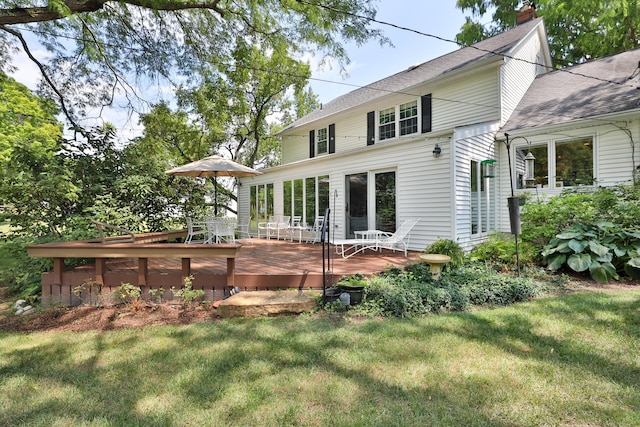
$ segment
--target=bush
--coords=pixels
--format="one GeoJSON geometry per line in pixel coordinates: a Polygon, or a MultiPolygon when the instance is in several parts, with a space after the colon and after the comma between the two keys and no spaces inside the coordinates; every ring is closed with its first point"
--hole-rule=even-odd
{"type": "Polygon", "coordinates": [[[449,239],[438,239],[430,245],[424,250],[424,253],[431,254],[440,254],[449,256],[452,260],[447,264],[445,268],[456,268],[462,265],[465,260],[465,254],[459,244],[449,239]]]}
{"type": "Polygon", "coordinates": [[[558,234],[575,223],[590,224],[600,221],[607,221],[613,223],[622,228],[634,227],[640,217],[640,186],[621,186],[601,188],[591,192],[577,192],[577,190],[565,190],[562,194],[537,202],[530,198],[522,210],[521,216],[522,224],[522,240],[537,248],[541,248],[545,246],[558,234]]]}
{"type": "Polygon", "coordinates": [[[399,269],[388,270],[381,275],[371,278],[365,292],[363,303],[355,309],[359,313],[406,318],[422,316],[432,313],[467,310],[471,305],[505,305],[527,300],[540,294],[544,290],[541,285],[529,279],[498,274],[479,264],[465,266],[442,274],[440,280],[434,281],[423,264],[412,264],[403,271],[399,269]]]}
{"type": "Polygon", "coordinates": [[[544,249],[542,253],[545,262],[550,270],[555,271],[565,266],[576,272],[584,272],[588,270],[592,278],[600,283],[606,283],[613,279],[618,279],[620,274],[626,274],[634,278],[640,278],[640,229],[634,228],[622,228],[612,223],[604,222],[599,222],[593,225],[587,224],[576,224],[556,236],[544,249]]]}
{"type": "MultiPolygon", "coordinates": [[[[473,248],[469,255],[470,260],[476,262],[483,262],[490,268],[498,272],[507,272],[516,270],[517,262],[515,240],[512,236],[502,233],[496,233],[491,235],[487,240],[479,244],[473,248]]],[[[519,256],[520,266],[528,267],[533,265],[538,257],[539,251],[530,244],[526,242],[519,242],[519,256]]]]}

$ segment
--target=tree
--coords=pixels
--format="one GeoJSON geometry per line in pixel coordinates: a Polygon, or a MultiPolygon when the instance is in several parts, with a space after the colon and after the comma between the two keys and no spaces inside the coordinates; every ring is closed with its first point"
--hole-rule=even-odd
{"type": "Polygon", "coordinates": [[[69,172],[58,154],[63,147],[62,128],[55,118],[56,110],[55,105],[50,101],[41,97],[34,96],[28,88],[0,72],[0,163],[0,202],[9,206],[7,214],[13,226],[19,227],[24,232],[31,232],[35,234],[50,233],[57,233],[67,211],[77,198],[79,190],[69,179],[69,172]]]}
{"type": "Polygon", "coordinates": [[[118,93],[125,95],[131,109],[138,100],[135,85],[161,85],[165,80],[176,85],[195,87],[207,80],[213,81],[220,68],[234,66],[239,43],[257,46],[264,51],[294,58],[310,52],[336,57],[343,66],[349,62],[342,43],[353,42],[360,44],[372,38],[387,42],[378,30],[370,29],[368,18],[375,18],[375,9],[369,0],[327,0],[317,4],[315,0],[244,0],[233,2],[217,0],[194,2],[186,0],[123,0],[118,2],[102,0],[47,0],[44,5],[33,0],[0,0],[0,64],[7,64],[13,48],[22,49],[38,66],[43,76],[42,93],[55,99],[66,117],[74,127],[80,129],[79,120],[90,107],[112,105],[118,93]],[[33,52],[25,33],[33,34],[54,55],[46,62],[33,52]]]}
{"type": "MultiPolygon", "coordinates": [[[[216,153],[251,167],[265,167],[278,164],[280,159],[280,142],[274,135],[285,125],[318,105],[316,97],[305,85],[310,72],[308,64],[297,61],[276,52],[266,53],[258,47],[240,42],[233,53],[235,67],[221,67],[217,80],[204,83],[200,87],[178,91],[177,98],[180,111],[171,111],[166,104],[157,105],[150,114],[143,115],[142,119],[145,129],[144,137],[135,143],[140,148],[165,159],[167,167],[195,161],[208,155],[216,153]],[[276,74],[269,70],[280,70],[276,74]]],[[[174,182],[180,184],[183,197],[182,209],[186,212],[193,212],[198,204],[202,205],[202,191],[193,186],[194,179],[176,178],[174,182]]],[[[234,212],[231,201],[236,201],[235,180],[208,180],[207,186],[217,185],[218,202],[229,211],[234,212]]],[[[209,194],[215,193],[211,187],[209,194]]]]}
{"type": "MultiPolygon", "coordinates": [[[[638,32],[640,28],[640,4],[635,0],[539,0],[535,2],[537,15],[544,18],[550,45],[551,55],[557,67],[563,67],[637,48],[640,44],[638,32]]],[[[515,26],[517,12],[520,8],[521,2],[517,0],[457,0],[457,7],[464,11],[472,13],[472,17],[468,17],[456,39],[461,44],[468,45],[515,26]],[[478,20],[492,10],[492,23],[487,29],[478,20]]]]}

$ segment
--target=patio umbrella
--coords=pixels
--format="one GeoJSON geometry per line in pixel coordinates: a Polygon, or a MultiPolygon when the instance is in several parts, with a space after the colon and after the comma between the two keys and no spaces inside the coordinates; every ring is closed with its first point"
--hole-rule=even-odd
{"type": "Polygon", "coordinates": [[[214,177],[215,201],[215,216],[218,212],[217,199],[217,176],[238,177],[255,176],[263,173],[228,159],[216,155],[212,155],[204,158],[172,169],[165,172],[166,174],[171,175],[199,177],[214,177]]]}

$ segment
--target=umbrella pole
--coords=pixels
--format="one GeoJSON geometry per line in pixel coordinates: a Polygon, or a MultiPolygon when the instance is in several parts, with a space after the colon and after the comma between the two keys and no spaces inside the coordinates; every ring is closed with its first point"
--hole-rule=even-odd
{"type": "Polygon", "coordinates": [[[216,218],[218,216],[218,212],[217,193],[217,171],[214,175],[214,214],[216,218]]]}

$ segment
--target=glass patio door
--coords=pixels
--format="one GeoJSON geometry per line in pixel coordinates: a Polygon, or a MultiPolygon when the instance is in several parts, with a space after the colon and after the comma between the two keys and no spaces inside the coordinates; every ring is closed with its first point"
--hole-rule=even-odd
{"type": "Polygon", "coordinates": [[[368,202],[367,191],[368,173],[359,173],[361,174],[347,175],[345,181],[346,204],[345,208],[346,212],[345,216],[346,234],[346,238],[355,238],[354,231],[368,229],[368,202]]]}
{"type": "Polygon", "coordinates": [[[396,231],[396,175],[394,171],[375,173],[375,229],[392,233],[396,231]]]}

